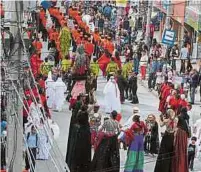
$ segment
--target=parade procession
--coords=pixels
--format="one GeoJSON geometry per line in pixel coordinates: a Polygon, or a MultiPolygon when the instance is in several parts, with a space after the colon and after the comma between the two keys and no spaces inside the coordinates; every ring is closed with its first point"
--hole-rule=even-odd
{"type": "Polygon", "coordinates": [[[78,0],[1,0],[0,4],[1,26],[1,138],[1,172],[160,172],[201,172],[201,11],[201,1],[197,0],[97,0],[92,1],[78,0]]]}

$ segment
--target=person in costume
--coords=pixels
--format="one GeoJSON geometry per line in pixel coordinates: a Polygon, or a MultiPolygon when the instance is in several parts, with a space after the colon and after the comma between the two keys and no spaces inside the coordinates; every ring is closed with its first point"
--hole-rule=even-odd
{"type": "Polygon", "coordinates": [[[72,126],[71,132],[69,133],[68,146],[66,157],[66,162],[68,165],[71,171],[82,172],[88,172],[90,171],[91,155],[91,137],[89,121],[89,115],[87,111],[87,106],[85,105],[81,107],[81,108],[77,114],[77,117],[75,122],[72,126]]]}
{"type": "Polygon", "coordinates": [[[47,76],[49,72],[50,71],[51,71],[52,66],[49,62],[48,58],[46,57],[44,61],[41,65],[40,68],[41,74],[47,76]]]}
{"type": "Polygon", "coordinates": [[[52,74],[51,70],[48,74],[48,77],[46,81],[45,82],[46,97],[47,99],[47,105],[49,108],[53,108],[53,105],[55,97],[54,85],[55,83],[52,78],[52,74]]]}
{"type": "Polygon", "coordinates": [[[90,63],[90,70],[93,75],[94,75],[94,82],[93,80],[95,89],[96,91],[97,87],[97,80],[99,73],[99,64],[97,63],[97,59],[95,58],[94,57],[93,62],[90,63]]]}
{"type": "Polygon", "coordinates": [[[120,160],[119,147],[118,143],[117,134],[119,131],[119,125],[116,119],[118,113],[116,111],[112,111],[109,118],[104,121],[104,123],[100,129],[98,133],[98,145],[94,155],[93,158],[91,165],[91,171],[103,171],[106,169],[112,169],[113,172],[119,172],[120,168],[120,160]]]}
{"type": "Polygon", "coordinates": [[[178,119],[175,114],[175,113],[172,109],[168,109],[170,110],[167,110],[166,115],[161,115],[160,120],[160,126],[166,126],[166,130],[162,138],[162,140],[160,146],[159,152],[155,166],[154,171],[155,172],[159,172],[163,171],[164,172],[168,172],[172,171],[172,166],[174,154],[174,133],[176,130],[178,119]]]}
{"type": "Polygon", "coordinates": [[[124,172],[131,172],[129,171],[136,172],[143,172],[144,166],[144,147],[143,142],[144,136],[147,132],[147,128],[144,122],[142,121],[140,121],[140,114],[135,114],[133,118],[133,123],[130,129],[129,127],[129,129],[133,134],[133,135],[129,140],[131,141],[127,142],[126,139],[126,132],[121,136],[120,140],[121,140],[127,143],[129,147],[127,155],[127,160],[126,160],[124,172]]]}
{"type": "Polygon", "coordinates": [[[72,62],[68,54],[63,60],[62,58],[61,64],[61,68],[63,72],[65,72],[69,71],[69,70],[71,66],[72,62]]]}
{"type": "Polygon", "coordinates": [[[121,111],[121,107],[120,96],[120,92],[117,84],[114,78],[114,76],[111,76],[109,80],[105,86],[103,91],[105,103],[104,102],[105,106],[105,112],[110,114],[113,110],[116,110],[119,114],[121,111]]]}
{"type": "Polygon", "coordinates": [[[67,88],[64,82],[63,82],[61,77],[59,76],[57,80],[54,85],[54,89],[55,93],[54,95],[55,95],[54,103],[55,107],[55,110],[60,111],[62,110],[62,107],[64,103],[65,99],[65,93],[67,89],[67,88]]]}
{"type": "Polygon", "coordinates": [[[114,58],[111,58],[111,60],[107,65],[106,72],[109,80],[109,74],[111,73],[115,73],[116,74],[119,69],[118,65],[116,65],[118,64],[114,62],[114,58]]]}

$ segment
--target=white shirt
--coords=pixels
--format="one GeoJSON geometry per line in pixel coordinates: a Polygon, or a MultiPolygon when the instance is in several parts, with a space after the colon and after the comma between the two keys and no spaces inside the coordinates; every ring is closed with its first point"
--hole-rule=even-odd
{"type": "Polygon", "coordinates": [[[145,55],[143,57],[142,55],[140,62],[140,66],[147,66],[148,57],[149,56],[145,55]]]}

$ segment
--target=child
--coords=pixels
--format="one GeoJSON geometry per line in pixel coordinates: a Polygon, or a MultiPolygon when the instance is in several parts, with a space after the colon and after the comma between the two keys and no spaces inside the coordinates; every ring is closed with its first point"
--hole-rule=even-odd
{"type": "Polygon", "coordinates": [[[188,147],[188,162],[190,170],[193,171],[194,160],[196,153],[196,148],[197,148],[196,144],[197,138],[196,137],[192,137],[191,140],[191,142],[188,147]]]}

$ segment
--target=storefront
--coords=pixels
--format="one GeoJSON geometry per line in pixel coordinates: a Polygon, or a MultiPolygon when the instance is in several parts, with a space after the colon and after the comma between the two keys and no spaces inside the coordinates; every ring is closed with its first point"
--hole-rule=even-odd
{"type": "Polygon", "coordinates": [[[192,50],[191,48],[192,58],[198,59],[197,58],[201,59],[201,53],[198,47],[201,47],[201,33],[200,35],[201,27],[201,13],[197,11],[196,10],[196,9],[189,6],[190,7],[186,7],[185,20],[185,27],[187,31],[188,31],[192,38],[192,50]]]}
{"type": "Polygon", "coordinates": [[[178,0],[171,0],[171,4],[169,0],[157,0],[152,2],[155,8],[159,9],[162,14],[162,19],[160,23],[160,29],[161,35],[162,35],[164,28],[166,20],[167,12],[168,8],[170,8],[170,14],[171,16],[170,21],[170,26],[172,31],[173,29],[176,33],[176,41],[179,42],[182,40],[182,35],[184,22],[185,6],[185,0],[179,0],[179,2],[178,4],[178,0]]]}

